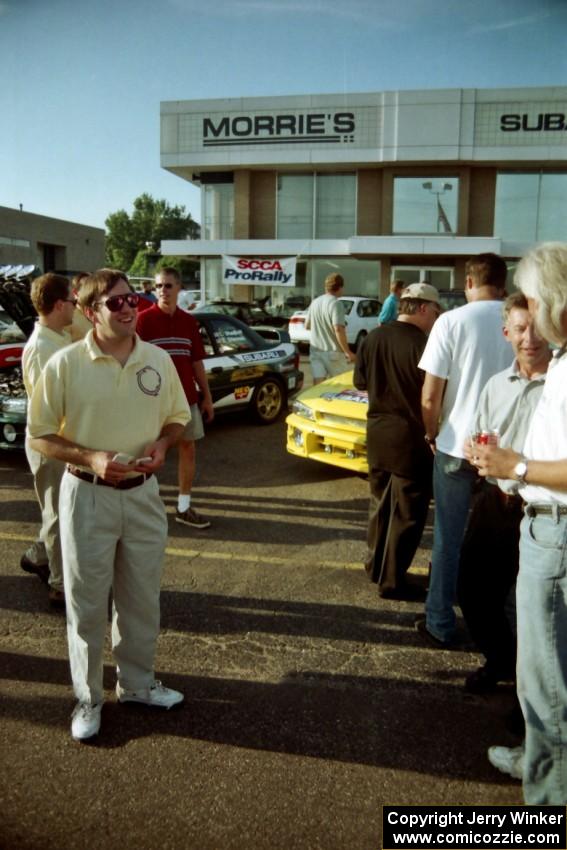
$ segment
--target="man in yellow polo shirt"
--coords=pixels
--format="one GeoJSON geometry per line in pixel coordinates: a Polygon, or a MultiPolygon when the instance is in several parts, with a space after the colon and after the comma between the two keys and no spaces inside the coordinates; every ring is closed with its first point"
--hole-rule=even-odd
{"type": "MultiPolygon", "coordinates": [[[[42,522],[39,538],[27,549],[20,562],[21,568],[27,572],[36,574],[43,581],[49,584],[49,602],[52,607],[63,609],[65,605],[62,562],[58,518],[59,489],[65,465],[56,459],[47,457],[31,449],[26,438],[26,454],[34,479],[34,485],[41,510],[42,522]]],[[[69,282],[66,277],[53,273],[48,273],[34,279],[31,290],[31,299],[39,317],[32,333],[24,348],[22,359],[23,380],[29,399],[46,364],[53,354],[71,343],[71,337],[68,330],[73,320],[76,299],[72,296],[69,282]]]]}
{"type": "Polygon", "coordinates": [[[135,330],[138,299],[123,273],[105,268],[89,276],[81,285],[80,301],[94,327],[83,340],[55,354],[47,364],[33,392],[29,412],[30,443],[34,449],[67,464],[60,491],[60,526],[67,608],[67,628],[72,681],[78,702],[72,717],[71,735],[82,742],[99,732],[103,697],[103,651],[109,592],[113,590],[112,646],[117,668],[117,696],[120,702],[132,701],[168,709],[184,699],[180,692],[164,687],[154,676],[154,656],[159,627],[159,586],[167,532],[165,511],[154,472],[164,463],[167,450],[178,440],[191,415],[174,365],[166,352],[137,338],[135,330]]]}

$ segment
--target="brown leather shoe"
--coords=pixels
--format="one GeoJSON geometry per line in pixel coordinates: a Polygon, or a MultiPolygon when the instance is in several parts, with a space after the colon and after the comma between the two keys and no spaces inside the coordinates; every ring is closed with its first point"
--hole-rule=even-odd
{"type": "Polygon", "coordinates": [[[384,599],[390,600],[411,601],[424,601],[427,595],[425,588],[415,583],[405,582],[400,587],[393,589],[389,589],[379,590],[379,596],[384,599]]]}
{"type": "Polygon", "coordinates": [[[432,648],[444,650],[451,650],[455,648],[454,642],[440,640],[427,629],[425,617],[421,618],[415,620],[415,627],[418,633],[425,643],[427,643],[432,648]]]}
{"type": "Polygon", "coordinates": [[[65,596],[63,591],[52,588],[49,589],[48,596],[50,607],[61,610],[65,610],[65,596]]]}
{"type": "Polygon", "coordinates": [[[32,561],[24,554],[21,558],[20,563],[21,569],[29,573],[37,575],[43,583],[47,584],[50,576],[50,572],[48,564],[37,564],[32,561]]]}

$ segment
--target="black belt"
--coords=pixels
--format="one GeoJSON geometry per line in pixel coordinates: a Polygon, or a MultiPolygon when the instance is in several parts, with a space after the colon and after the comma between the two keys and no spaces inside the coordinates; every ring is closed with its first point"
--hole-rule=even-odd
{"type": "Polygon", "coordinates": [[[503,491],[497,486],[498,491],[498,495],[501,501],[505,507],[510,508],[521,508],[523,505],[523,501],[522,497],[518,494],[512,493],[507,493],[503,491]]]}
{"type": "Polygon", "coordinates": [[[114,484],[103,479],[91,473],[86,472],[75,466],[67,465],[66,469],[69,473],[83,481],[97,485],[109,487],[120,490],[128,490],[141,485],[154,474],[153,473],[141,474],[130,478],[126,478],[121,481],[114,484]]]}
{"type": "Polygon", "coordinates": [[[532,504],[527,504],[525,512],[528,517],[534,517],[537,515],[551,515],[562,516],[567,515],[567,506],[555,503],[553,504],[539,504],[536,503],[532,504]]]}

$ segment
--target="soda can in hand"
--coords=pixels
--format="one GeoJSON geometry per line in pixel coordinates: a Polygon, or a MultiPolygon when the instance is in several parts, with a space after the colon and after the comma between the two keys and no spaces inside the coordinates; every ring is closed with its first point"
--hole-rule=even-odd
{"type": "Polygon", "coordinates": [[[499,446],[499,434],[498,430],[482,430],[472,434],[472,443],[478,445],[490,445],[499,446]]]}

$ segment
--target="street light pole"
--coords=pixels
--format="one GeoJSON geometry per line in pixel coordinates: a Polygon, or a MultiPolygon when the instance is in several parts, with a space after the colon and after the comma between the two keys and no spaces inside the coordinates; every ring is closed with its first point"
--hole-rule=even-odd
{"type": "Polygon", "coordinates": [[[442,221],[446,232],[452,233],[450,223],[440,201],[440,197],[453,188],[451,183],[446,182],[441,185],[439,183],[437,188],[434,188],[434,184],[430,181],[422,183],[422,187],[427,190],[436,197],[437,214],[436,227],[436,232],[440,234],[440,225],[442,221]]]}

